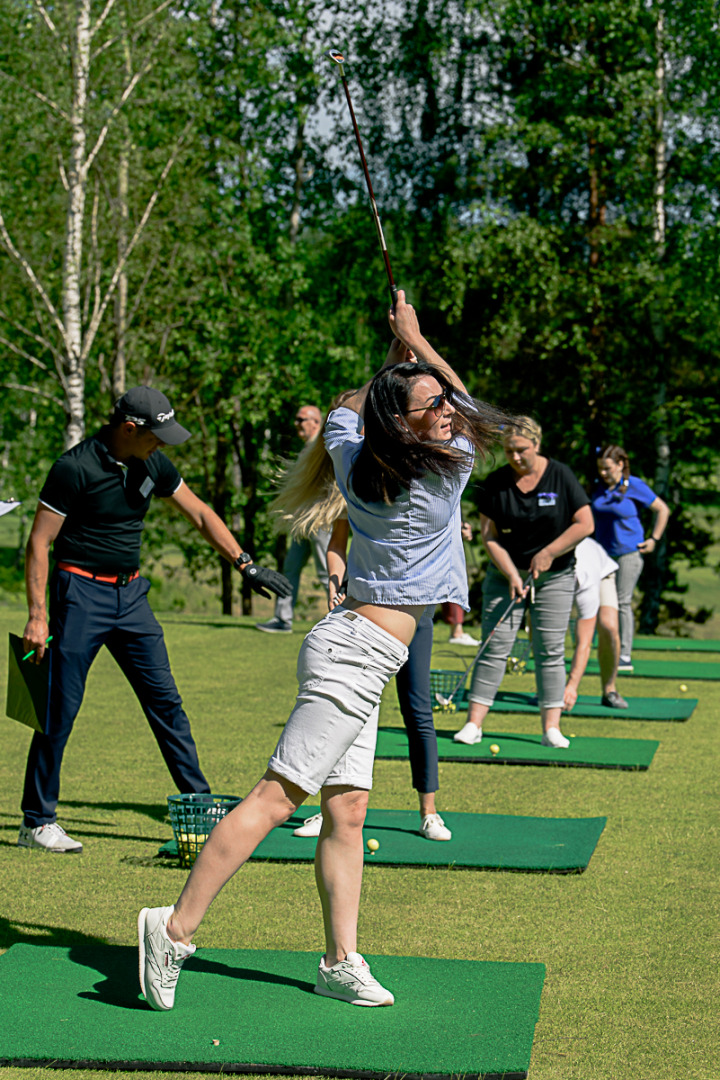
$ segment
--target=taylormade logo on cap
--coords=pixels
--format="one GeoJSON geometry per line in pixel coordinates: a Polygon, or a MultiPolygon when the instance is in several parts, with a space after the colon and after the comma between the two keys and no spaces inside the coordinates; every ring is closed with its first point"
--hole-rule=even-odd
{"type": "Polygon", "coordinates": [[[190,433],[175,420],[175,412],[166,396],[159,391],[142,385],[129,390],[116,401],[114,408],[115,414],[119,414],[126,420],[149,429],[163,442],[169,445],[178,445],[190,438],[190,433]]]}

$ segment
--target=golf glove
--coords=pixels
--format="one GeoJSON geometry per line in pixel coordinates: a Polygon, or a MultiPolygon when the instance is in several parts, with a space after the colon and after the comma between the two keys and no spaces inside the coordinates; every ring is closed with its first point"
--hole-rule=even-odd
{"type": "Polygon", "coordinates": [[[271,598],[268,589],[282,598],[292,595],[293,589],[291,584],[285,576],[274,570],[261,567],[253,563],[244,571],[244,575],[252,589],[264,597],[271,598]]]}

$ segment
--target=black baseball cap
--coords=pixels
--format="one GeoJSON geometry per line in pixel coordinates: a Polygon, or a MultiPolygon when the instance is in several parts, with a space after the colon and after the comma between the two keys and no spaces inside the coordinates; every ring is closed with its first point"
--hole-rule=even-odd
{"type": "Polygon", "coordinates": [[[129,390],[115,402],[114,413],[152,431],[166,445],[180,445],[191,437],[191,433],[179,424],[175,418],[175,413],[167,397],[157,390],[143,385],[129,390]]]}

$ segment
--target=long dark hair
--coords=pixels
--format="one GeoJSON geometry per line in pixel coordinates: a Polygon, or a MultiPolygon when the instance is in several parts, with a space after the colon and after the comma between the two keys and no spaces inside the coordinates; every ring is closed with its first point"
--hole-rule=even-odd
{"type": "Polygon", "coordinates": [[[444,442],[423,440],[403,422],[414,380],[426,374],[435,378],[456,410],[452,419],[453,436],[463,434],[483,457],[497,436],[499,427],[510,419],[506,414],[457,390],[443,371],[424,361],[413,362],[403,362],[384,369],[372,380],[365,403],[364,418],[364,440],[351,472],[351,485],[357,497],[365,502],[392,502],[415,481],[430,472],[443,477],[453,476],[469,457],[465,452],[444,442]]]}

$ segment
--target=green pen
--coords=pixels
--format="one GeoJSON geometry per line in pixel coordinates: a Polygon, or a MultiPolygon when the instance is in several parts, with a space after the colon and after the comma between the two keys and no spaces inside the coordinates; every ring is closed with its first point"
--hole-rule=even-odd
{"type": "MultiPolygon", "coordinates": [[[[36,650],[34,649],[21,658],[23,662],[28,659],[35,654],[36,650]]],[[[46,645],[53,640],[52,634],[46,641],[46,645]]]]}

